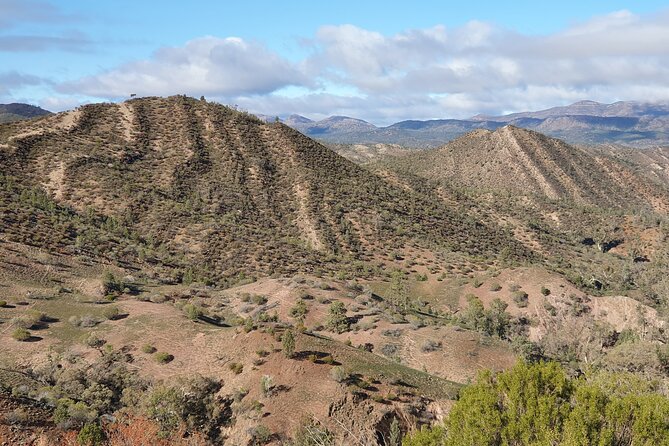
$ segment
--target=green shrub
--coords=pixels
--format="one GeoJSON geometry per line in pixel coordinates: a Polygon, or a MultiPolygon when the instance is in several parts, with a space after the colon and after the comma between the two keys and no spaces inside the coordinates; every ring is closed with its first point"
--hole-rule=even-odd
{"type": "Polygon", "coordinates": [[[274,381],[272,377],[268,375],[264,375],[261,377],[261,381],[260,385],[262,394],[266,397],[267,397],[271,396],[274,392],[275,386],[274,381]]]}
{"type": "Polygon", "coordinates": [[[343,367],[339,366],[336,366],[332,368],[330,372],[330,376],[334,381],[338,383],[342,383],[348,380],[349,376],[350,376],[343,367]]]}
{"type": "Polygon", "coordinates": [[[425,340],[421,345],[421,350],[423,353],[427,353],[436,351],[442,349],[442,344],[440,341],[430,340],[425,340]]]}
{"type": "Polygon", "coordinates": [[[272,436],[272,432],[266,426],[262,425],[254,426],[250,431],[251,437],[251,441],[253,446],[261,446],[267,444],[271,440],[272,436]]]}
{"type": "Polygon", "coordinates": [[[244,366],[243,368],[243,364],[235,362],[231,362],[228,367],[232,371],[236,374],[238,374],[242,373],[244,366]]]}
{"type": "Polygon", "coordinates": [[[31,338],[31,334],[27,329],[20,327],[13,331],[12,336],[15,340],[20,341],[26,341],[30,339],[31,338]]]}
{"type": "Polygon", "coordinates": [[[88,346],[92,348],[98,348],[103,346],[106,342],[103,338],[99,338],[96,334],[92,333],[90,335],[85,338],[84,343],[88,346]]]}
{"type": "Polygon", "coordinates": [[[481,373],[474,384],[464,388],[445,421],[445,429],[440,426],[412,433],[404,439],[403,446],[515,445],[539,444],[584,445],[624,444],[655,445],[665,444],[669,434],[667,419],[669,412],[669,398],[657,393],[649,393],[646,382],[630,374],[611,373],[598,376],[593,379],[571,378],[558,363],[540,363],[528,364],[520,361],[515,367],[496,375],[489,372],[481,373]]]}
{"type": "Polygon", "coordinates": [[[166,352],[159,352],[155,353],[154,357],[156,361],[162,364],[165,364],[171,362],[174,358],[174,356],[166,352]]]}
{"type": "Polygon", "coordinates": [[[152,345],[150,344],[146,344],[142,346],[141,350],[142,352],[147,354],[151,354],[155,353],[157,349],[152,345]]]}
{"type": "Polygon", "coordinates": [[[290,316],[298,320],[303,320],[307,313],[308,309],[304,300],[300,298],[296,301],[295,305],[291,308],[289,312],[290,316]]]}
{"type": "Polygon", "coordinates": [[[96,423],[87,423],[82,427],[77,436],[77,441],[80,445],[85,446],[95,446],[102,445],[105,440],[105,434],[102,428],[96,423]]]}
{"type": "Polygon", "coordinates": [[[545,296],[547,296],[551,294],[551,290],[545,287],[542,287],[541,290],[541,294],[545,296]]]}
{"type": "Polygon", "coordinates": [[[203,315],[203,312],[200,307],[197,306],[189,303],[185,305],[184,304],[183,310],[185,314],[186,314],[188,318],[194,321],[198,319],[199,317],[203,315]]]}
{"type": "Polygon", "coordinates": [[[7,306],[7,301],[3,300],[0,300],[0,308],[7,306]]]}
{"type": "Polygon", "coordinates": [[[263,305],[267,303],[268,302],[268,298],[266,296],[262,295],[252,295],[251,298],[251,302],[257,305],[263,305]]]}
{"type": "Polygon", "coordinates": [[[501,284],[497,283],[499,282],[494,282],[490,285],[489,289],[490,291],[495,292],[500,291],[502,288],[501,284]]]}
{"type": "Polygon", "coordinates": [[[117,319],[120,315],[120,311],[118,307],[114,306],[106,306],[103,311],[102,314],[105,318],[109,320],[113,320],[117,319]]]}
{"type": "Polygon", "coordinates": [[[512,295],[513,300],[519,308],[523,308],[527,307],[529,302],[528,295],[526,292],[522,291],[515,291],[512,295]]]}
{"type": "Polygon", "coordinates": [[[295,350],[295,337],[292,330],[288,330],[283,333],[282,339],[282,344],[284,353],[286,357],[291,358],[293,357],[295,350]]]}

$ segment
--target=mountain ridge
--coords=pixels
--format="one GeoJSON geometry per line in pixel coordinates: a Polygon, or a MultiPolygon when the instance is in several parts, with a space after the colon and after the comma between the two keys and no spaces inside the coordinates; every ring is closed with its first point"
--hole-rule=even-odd
{"type": "Polygon", "coordinates": [[[603,104],[593,101],[580,101],[570,105],[532,112],[522,112],[499,116],[477,115],[467,119],[405,120],[381,127],[352,117],[346,122],[329,117],[316,122],[302,116],[299,120],[290,120],[285,123],[308,135],[329,142],[343,144],[370,143],[397,144],[413,147],[436,147],[478,128],[494,130],[508,124],[537,131],[563,139],[572,144],[622,144],[637,147],[651,147],[669,144],[669,104],[622,101],[610,104],[603,104]]]}
{"type": "Polygon", "coordinates": [[[0,104],[0,123],[16,121],[24,119],[28,119],[51,114],[51,112],[40,107],[28,104],[20,103],[10,103],[8,104],[0,104]]]}

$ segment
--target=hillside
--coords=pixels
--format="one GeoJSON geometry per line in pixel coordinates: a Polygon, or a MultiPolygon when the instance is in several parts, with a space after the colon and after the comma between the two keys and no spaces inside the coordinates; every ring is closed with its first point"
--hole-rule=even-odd
{"type": "Polygon", "coordinates": [[[9,122],[33,118],[50,114],[50,112],[39,107],[27,104],[19,103],[13,103],[9,104],[0,104],[0,123],[9,122]]]}
{"type": "Polygon", "coordinates": [[[389,154],[391,159],[362,167],[279,122],[266,123],[252,115],[203,100],[174,96],[85,106],[76,110],[0,126],[0,440],[13,444],[75,444],[78,435],[107,435],[107,444],[203,445],[207,444],[384,445],[425,425],[440,425],[459,404],[463,388],[483,370],[504,371],[518,361],[556,360],[572,375],[604,380],[637,379],[653,384],[653,396],[666,385],[669,239],[661,177],[645,177],[641,171],[661,154],[631,162],[606,151],[579,149],[537,133],[508,126],[493,132],[479,130],[437,150],[415,152],[391,145],[335,146],[336,150],[362,163],[389,154]]]}
{"type": "MultiPolygon", "coordinates": [[[[361,168],[284,125],[263,123],[255,117],[215,104],[182,97],[137,99],[120,104],[97,104],[34,121],[8,124],[0,128],[0,160],[6,176],[14,177],[20,187],[44,187],[56,201],[82,215],[90,209],[110,218],[138,235],[171,256],[194,265],[207,280],[223,281],[246,275],[343,270],[353,265],[352,261],[371,261],[388,256],[386,246],[391,245],[400,251],[413,246],[426,248],[437,246],[467,254],[492,256],[506,245],[520,258],[528,254],[498,227],[488,227],[462,216],[456,208],[443,205],[440,200],[401,189],[361,168]]],[[[143,253],[147,258],[157,257],[157,252],[143,253]]],[[[12,233],[12,224],[2,230],[12,233]]]]}
{"type": "Polygon", "coordinates": [[[643,176],[637,176],[623,164],[604,156],[598,156],[593,152],[570,145],[558,139],[550,138],[536,132],[509,126],[505,126],[495,131],[477,130],[455,140],[438,149],[417,152],[390,162],[396,165],[405,165],[414,174],[432,180],[444,180],[459,187],[481,191],[507,192],[516,195],[533,195],[552,200],[564,200],[601,207],[640,206],[656,210],[668,209],[669,197],[665,190],[658,189],[643,176]]]}

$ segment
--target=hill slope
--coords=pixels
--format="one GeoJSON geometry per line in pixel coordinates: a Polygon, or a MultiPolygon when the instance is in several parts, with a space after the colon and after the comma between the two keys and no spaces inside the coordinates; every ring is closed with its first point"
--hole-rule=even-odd
{"type": "Polygon", "coordinates": [[[643,201],[648,208],[659,210],[666,209],[669,202],[665,191],[657,189],[647,180],[613,159],[567,144],[560,140],[547,137],[539,133],[510,126],[505,126],[495,131],[479,130],[470,133],[438,149],[414,153],[391,162],[397,165],[405,165],[414,174],[433,180],[444,180],[461,187],[483,191],[507,192],[517,195],[533,195],[540,196],[553,200],[560,199],[588,205],[619,207],[625,204],[638,205],[643,201]]]}
{"type": "Polygon", "coordinates": [[[174,258],[185,259],[198,267],[202,275],[215,280],[252,274],[288,273],[297,271],[338,270],[355,260],[369,261],[387,254],[387,247],[436,246],[465,253],[493,255],[506,245],[519,257],[527,254],[499,228],[482,225],[435,199],[393,185],[282,124],[267,124],[254,117],[220,105],[183,97],[135,99],[121,104],[97,104],[34,121],[8,124],[0,128],[0,165],[22,187],[43,186],[57,202],[83,215],[89,208],[114,219],[117,225],[132,230],[174,258]]]}
{"type": "Polygon", "coordinates": [[[19,103],[12,103],[8,104],[0,104],[0,123],[9,122],[32,118],[50,114],[52,113],[39,107],[27,104],[19,103]]]}

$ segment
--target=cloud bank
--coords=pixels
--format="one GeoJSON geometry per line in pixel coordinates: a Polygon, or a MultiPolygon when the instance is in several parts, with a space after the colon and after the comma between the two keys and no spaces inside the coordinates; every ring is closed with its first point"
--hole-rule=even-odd
{"type": "Polygon", "coordinates": [[[252,111],[269,114],[299,113],[314,117],[335,114],[347,114],[382,124],[409,118],[467,117],[477,113],[495,113],[542,108],[587,99],[608,102],[631,99],[648,101],[669,99],[669,13],[663,12],[648,16],[639,16],[626,11],[617,11],[570,27],[554,34],[526,35],[485,22],[473,21],[456,28],[436,27],[410,30],[388,36],[352,25],[324,26],[304,43],[307,55],[298,61],[288,60],[259,43],[236,38],[201,37],[187,42],[182,46],[161,48],[148,59],[134,61],[106,72],[60,84],[56,90],[62,94],[76,94],[105,99],[117,99],[135,93],[142,95],[166,95],[182,93],[238,104],[252,111]]]}

